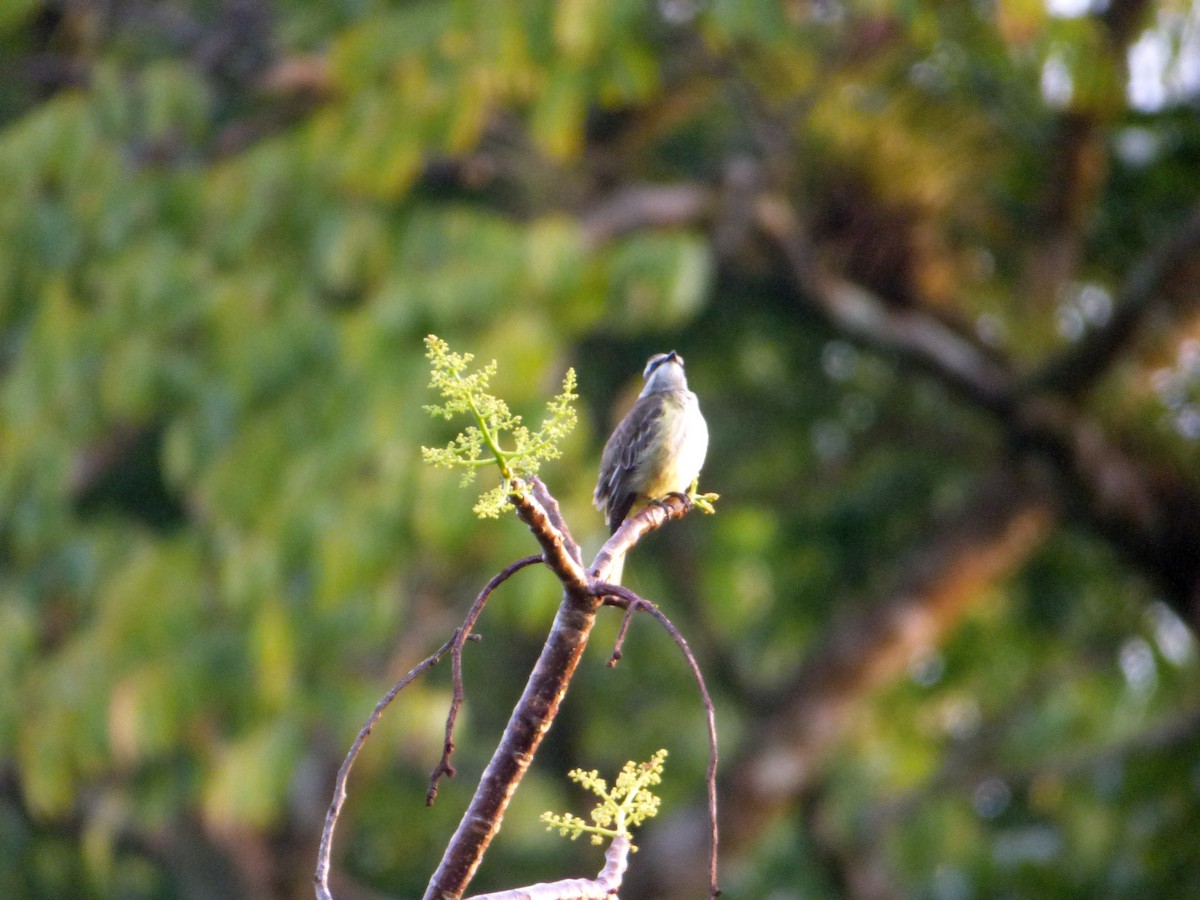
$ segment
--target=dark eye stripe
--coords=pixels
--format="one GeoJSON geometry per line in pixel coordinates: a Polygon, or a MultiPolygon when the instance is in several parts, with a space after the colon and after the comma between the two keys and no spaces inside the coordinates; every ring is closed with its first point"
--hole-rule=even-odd
{"type": "Polygon", "coordinates": [[[645,377],[649,377],[653,372],[667,360],[668,356],[667,354],[658,354],[649,361],[646,368],[645,377]]]}
{"type": "Polygon", "coordinates": [[[661,353],[651,357],[647,364],[644,377],[647,378],[660,366],[665,362],[673,357],[679,364],[682,368],[684,365],[684,359],[674,351],[666,353],[661,353]]]}

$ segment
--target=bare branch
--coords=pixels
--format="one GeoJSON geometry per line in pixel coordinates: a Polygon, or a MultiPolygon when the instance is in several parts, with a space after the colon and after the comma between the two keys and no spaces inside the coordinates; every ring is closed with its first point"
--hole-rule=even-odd
{"type": "Polygon", "coordinates": [[[530,480],[534,498],[540,503],[551,523],[563,537],[564,545],[572,559],[582,567],[582,552],[570,533],[557,501],[549,491],[539,477],[535,475],[530,480]]]}
{"type": "Polygon", "coordinates": [[[580,225],[584,246],[590,250],[630,232],[649,227],[664,227],[696,224],[712,213],[715,200],[714,193],[708,188],[697,184],[684,182],[670,185],[642,185],[632,186],[618,192],[596,207],[581,220],[580,225]]]}
{"type": "MultiPolygon", "coordinates": [[[[1184,219],[1177,230],[1151,249],[1129,274],[1115,299],[1113,315],[1104,326],[1093,330],[1061,356],[1053,360],[1031,379],[1026,391],[1053,391],[1072,397],[1081,394],[1107,372],[1112,362],[1136,340],[1154,311],[1168,305],[1163,296],[1169,281],[1195,260],[1200,250],[1200,205],[1184,219]]],[[[1188,309],[1200,302],[1200,293],[1193,279],[1184,275],[1179,286],[1175,306],[1188,309]]]]}
{"type": "Polygon", "coordinates": [[[610,569],[614,553],[629,551],[641,537],[673,518],[683,517],[693,505],[686,497],[676,494],[628,519],[603,547],[590,570],[585,571],[572,554],[575,544],[553,503],[549,510],[538,498],[539,489],[527,493],[514,481],[510,500],[543,549],[543,560],[564,585],[564,595],[551,630],[497,748],[483,774],[475,794],[424,894],[424,900],[445,900],[462,896],[499,827],[502,816],[543,738],[553,722],[590,635],[601,600],[595,589],[596,578],[610,569]]]}
{"type": "Polygon", "coordinates": [[[673,494],[644,508],[634,516],[627,518],[601,549],[595,558],[588,574],[598,581],[603,581],[611,570],[613,560],[621,557],[636,545],[646,534],[659,528],[669,520],[682,518],[692,507],[692,501],[683,494],[673,494]]]}
{"type": "Polygon", "coordinates": [[[464,691],[462,675],[462,650],[466,641],[472,637],[472,630],[478,618],[494,590],[515,573],[526,567],[543,561],[542,554],[525,557],[510,564],[490,580],[475,600],[462,625],[454,635],[452,649],[452,700],[446,721],[443,753],[438,765],[431,774],[426,797],[426,806],[432,806],[436,798],[439,782],[442,775],[453,777],[456,773],[451,761],[454,749],[453,732],[458,713],[464,700],[464,691]]]}
{"type": "Polygon", "coordinates": [[[498,830],[504,811],[554,719],[590,635],[599,601],[586,593],[568,587],[542,651],[494,754],[483,774],[474,796],[426,890],[425,900],[439,900],[460,897],[474,874],[488,846],[498,830]]]}
{"type": "Polygon", "coordinates": [[[466,900],[617,900],[617,895],[628,867],[628,858],[631,848],[630,840],[623,836],[616,836],[605,853],[606,864],[595,880],[571,879],[548,883],[541,883],[522,888],[474,896],[466,900]]]}
{"type": "MultiPolygon", "coordinates": [[[[516,572],[537,562],[545,562],[564,584],[564,598],[541,655],[467,811],[427,889],[426,899],[462,896],[501,820],[503,813],[543,737],[551,725],[585,646],[601,601],[592,576],[580,565],[580,550],[568,531],[556,501],[537,478],[528,494],[514,481],[511,501],[543,549],[543,553],[523,558],[502,569],[483,589],[451,640],[397,683],[379,703],[360,732],[338,774],[334,797],[327,818],[314,878],[318,900],[332,900],[328,885],[333,830],[346,798],[346,785],[353,763],[379,717],[402,688],[452,650],[454,661],[454,693],[447,719],[443,756],[431,776],[427,802],[432,802],[441,775],[452,775],[453,729],[462,701],[461,649],[493,591],[516,572]]],[[[672,518],[680,518],[692,507],[689,499],[680,495],[653,506],[627,521],[596,558],[605,567],[611,565],[612,552],[629,550],[642,536],[672,518]]],[[[710,737],[715,755],[715,723],[708,694],[701,679],[701,690],[709,709],[710,737]]],[[[700,673],[685,644],[681,644],[698,678],[700,673]]],[[[606,866],[605,872],[624,873],[624,862],[618,868],[606,866]]],[[[541,893],[537,897],[572,895],[541,893]]]]}
{"type": "Polygon", "coordinates": [[[919,309],[893,307],[864,287],[825,271],[817,262],[806,234],[789,205],[780,198],[764,196],[758,202],[757,219],[760,229],[783,253],[795,284],[806,300],[845,334],[879,348],[897,352],[973,402],[993,411],[1004,410],[1008,406],[1011,383],[1010,372],[983,345],[919,309]]]}
{"type": "MultiPolygon", "coordinates": [[[[557,510],[557,503],[553,514],[539,501],[536,484],[532,492],[526,494],[520,481],[514,480],[510,500],[516,508],[518,516],[529,528],[543,549],[543,560],[563,584],[566,591],[585,597],[589,591],[589,578],[577,556],[579,549],[557,510]]],[[[541,492],[542,496],[549,496],[543,486],[541,492]]]]}
{"type": "Polygon", "coordinates": [[[716,777],[719,758],[714,706],[701,670],[685,638],[658,606],[620,585],[597,583],[595,589],[599,595],[604,596],[606,605],[614,605],[626,609],[626,615],[611,666],[618,657],[620,644],[628,625],[631,614],[640,611],[648,613],[658,620],[680,649],[695,679],[705,708],[709,742],[710,759],[706,777],[710,828],[709,841],[709,897],[719,897],[717,857],[719,838],[717,788],[716,777]]]}
{"type": "Polygon", "coordinates": [[[328,883],[333,835],[339,815],[347,797],[346,787],[349,775],[357,756],[382,714],[403,688],[438,662],[453,645],[458,636],[458,632],[433,654],[412,669],[392,687],[376,705],[355,739],[337,774],[333,799],[326,816],[314,879],[317,900],[332,900],[328,883]]]}

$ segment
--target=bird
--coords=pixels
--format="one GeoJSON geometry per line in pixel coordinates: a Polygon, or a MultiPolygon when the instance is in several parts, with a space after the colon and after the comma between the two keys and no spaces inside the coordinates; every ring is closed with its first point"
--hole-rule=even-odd
{"type": "MultiPolygon", "coordinates": [[[[687,492],[697,480],[707,453],[709,434],[696,395],[688,389],[683,356],[673,351],[651,355],[643,371],[644,385],[637,402],[615,429],[604,447],[593,501],[596,508],[603,511],[610,534],[615,533],[625,519],[646,506],[671,494],[687,492]]],[[[620,584],[624,555],[613,560],[608,579],[610,583],[620,584]]]]}

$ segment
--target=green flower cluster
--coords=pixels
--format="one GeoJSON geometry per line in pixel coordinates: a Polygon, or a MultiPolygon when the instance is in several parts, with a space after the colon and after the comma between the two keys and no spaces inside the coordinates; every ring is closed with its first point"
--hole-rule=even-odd
{"type": "Polygon", "coordinates": [[[591,823],[569,813],[560,815],[545,811],[539,819],[551,830],[558,829],[561,835],[574,840],[585,833],[590,834],[593,845],[603,844],[603,840],[618,837],[631,838],[631,830],[657,814],[661,799],[647,788],[660,784],[667,751],[661,748],[648,761],[641,763],[627,762],[618,776],[612,790],[596,770],[586,771],[577,768],[569,773],[570,778],[599,797],[601,801],[590,813],[591,823]]]}
{"type": "Polygon", "coordinates": [[[426,355],[431,364],[430,388],[440,391],[443,403],[424,406],[431,415],[449,420],[458,415],[469,415],[474,421],[443,448],[421,447],[424,461],[439,467],[464,469],[462,483],[465,487],[473,481],[479,467],[498,466],[501,480],[497,486],[482,493],[473,510],[481,517],[498,517],[505,508],[510,494],[536,473],[542,461],[560,458],[559,442],[576,426],[577,416],[573,403],[577,398],[575,370],[568,369],[563,379],[562,392],[548,402],[546,416],[536,433],[524,425],[520,416],[511,412],[505,401],[490,393],[490,381],[498,369],[495,361],[473,371],[468,371],[474,355],[454,353],[445,341],[434,335],[425,337],[426,355]],[[510,450],[502,445],[505,435],[511,444],[510,450]]]}

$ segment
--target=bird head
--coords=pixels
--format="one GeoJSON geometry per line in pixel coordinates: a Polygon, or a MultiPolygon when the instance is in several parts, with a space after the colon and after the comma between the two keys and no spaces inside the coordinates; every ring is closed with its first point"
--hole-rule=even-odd
{"type": "Polygon", "coordinates": [[[675,350],[670,352],[656,354],[649,359],[644,370],[645,383],[642,392],[642,396],[667,391],[686,389],[687,385],[683,358],[675,350]]]}

